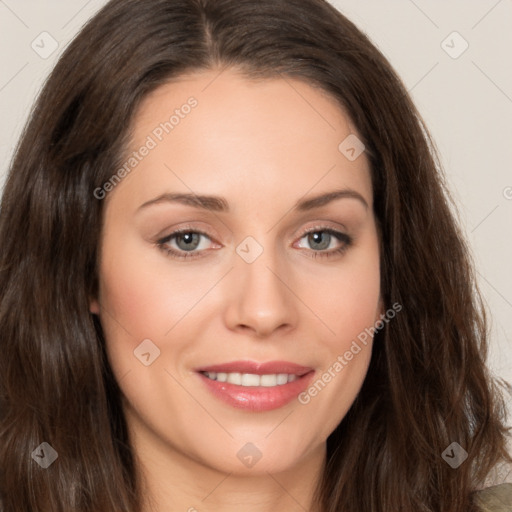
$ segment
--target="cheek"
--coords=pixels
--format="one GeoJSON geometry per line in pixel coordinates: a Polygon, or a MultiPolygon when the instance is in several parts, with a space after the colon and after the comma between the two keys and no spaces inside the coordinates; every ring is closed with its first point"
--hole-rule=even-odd
{"type": "Polygon", "coordinates": [[[330,345],[339,349],[357,337],[366,328],[374,325],[381,312],[379,307],[380,295],[380,268],[378,251],[372,242],[367,248],[348,253],[336,269],[323,270],[321,275],[317,272],[315,277],[304,277],[304,290],[308,289],[308,303],[311,309],[322,321],[325,327],[323,339],[330,345]]]}
{"type": "Polygon", "coordinates": [[[169,262],[164,253],[155,248],[149,249],[138,241],[125,241],[124,245],[112,243],[105,248],[105,257],[101,269],[100,303],[107,311],[108,315],[127,331],[136,336],[161,338],[191,309],[198,300],[210,281],[203,273],[185,271],[175,264],[171,272],[169,262]]]}
{"type": "MultiPolygon", "coordinates": [[[[147,375],[146,369],[134,356],[136,350],[144,340],[149,340],[162,352],[158,355],[165,355],[163,340],[164,336],[186,313],[188,303],[192,301],[192,291],[195,287],[179,279],[168,279],[163,268],[154,265],[160,259],[165,262],[165,255],[156,251],[151,257],[158,260],[148,261],[148,249],[141,250],[141,244],[130,243],[129,235],[122,240],[110,238],[103,248],[100,272],[100,290],[99,297],[101,325],[105,336],[107,353],[111,367],[119,381],[129,372],[136,377],[137,382],[142,386],[147,375]]],[[[161,366],[164,357],[158,357],[151,366],[153,368],[161,366]]]]}
{"type": "Polygon", "coordinates": [[[323,334],[317,338],[316,353],[319,361],[318,372],[308,388],[298,398],[298,402],[314,417],[323,418],[320,430],[319,438],[326,439],[333,431],[347,413],[360,390],[367,373],[372,351],[372,337],[370,329],[380,317],[380,275],[378,254],[370,250],[365,256],[358,255],[357,262],[344,261],[345,266],[331,276],[329,287],[319,286],[310,298],[323,322],[328,328],[322,329],[323,334]]]}

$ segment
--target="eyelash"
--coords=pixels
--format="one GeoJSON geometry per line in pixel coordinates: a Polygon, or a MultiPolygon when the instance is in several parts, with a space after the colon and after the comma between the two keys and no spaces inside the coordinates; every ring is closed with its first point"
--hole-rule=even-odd
{"type": "MultiPolygon", "coordinates": [[[[313,233],[326,233],[335,237],[338,241],[344,243],[339,248],[328,251],[318,251],[310,250],[314,259],[327,257],[328,258],[344,254],[353,242],[353,238],[346,234],[330,228],[320,226],[309,229],[302,233],[298,240],[300,240],[306,236],[313,233]]],[[[177,230],[165,237],[157,241],[156,245],[169,256],[175,258],[184,260],[189,259],[194,259],[200,257],[200,252],[179,252],[173,249],[169,248],[166,244],[180,234],[196,234],[204,236],[211,239],[211,236],[207,233],[197,229],[193,229],[185,227],[177,230]]]]}

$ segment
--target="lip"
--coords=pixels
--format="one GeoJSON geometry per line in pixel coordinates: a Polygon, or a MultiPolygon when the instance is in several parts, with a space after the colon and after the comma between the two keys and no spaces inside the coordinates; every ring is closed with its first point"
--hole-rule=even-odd
{"type": "Polygon", "coordinates": [[[235,408],[255,412],[269,411],[283,407],[290,402],[306,389],[316,372],[312,368],[285,361],[258,362],[250,361],[234,361],[225,363],[197,368],[195,371],[208,390],[217,398],[235,408]],[[297,375],[297,379],[289,383],[272,387],[266,387],[260,386],[250,387],[212,380],[205,376],[202,372],[249,373],[258,375],[286,373],[297,375]]]}
{"type": "Polygon", "coordinates": [[[291,362],[283,361],[256,362],[254,361],[234,361],[225,363],[197,368],[194,370],[198,372],[222,372],[231,373],[235,372],[242,373],[249,373],[258,375],[283,373],[294,374],[298,376],[302,376],[311,371],[312,368],[299,365],[291,362]]]}

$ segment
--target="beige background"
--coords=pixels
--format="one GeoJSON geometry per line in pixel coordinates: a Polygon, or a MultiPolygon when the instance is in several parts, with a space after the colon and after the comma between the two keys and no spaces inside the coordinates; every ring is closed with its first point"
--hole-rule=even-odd
{"type": "MultiPolygon", "coordinates": [[[[512,381],[512,128],[512,69],[510,53],[512,46],[512,0],[434,0],[332,0],[333,4],[359,26],[381,50],[399,73],[431,130],[441,155],[476,260],[481,286],[492,314],[492,351],[489,364],[495,374],[512,381]]],[[[104,4],[105,0],[0,0],[0,185],[3,183],[15,145],[39,88],[64,47],[87,19],[104,4]],[[48,32],[58,43],[57,51],[43,59],[30,45],[41,40],[41,32],[48,32]]],[[[49,38],[45,49],[51,49],[49,38]]]]}

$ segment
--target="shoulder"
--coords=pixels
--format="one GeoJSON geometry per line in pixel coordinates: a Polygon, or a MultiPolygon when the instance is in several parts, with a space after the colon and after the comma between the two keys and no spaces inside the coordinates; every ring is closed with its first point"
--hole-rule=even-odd
{"type": "Polygon", "coordinates": [[[506,483],[486,488],[477,492],[475,495],[475,500],[482,512],[512,512],[512,483],[506,483]]]}

